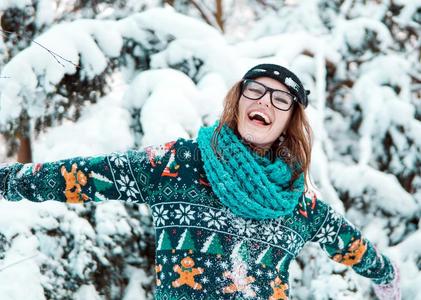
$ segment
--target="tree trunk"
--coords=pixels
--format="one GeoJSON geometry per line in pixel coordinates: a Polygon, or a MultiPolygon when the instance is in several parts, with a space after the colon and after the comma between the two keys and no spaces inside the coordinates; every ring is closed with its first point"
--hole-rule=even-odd
{"type": "Polygon", "coordinates": [[[29,137],[18,134],[17,136],[18,138],[20,143],[18,152],[17,161],[21,163],[28,163],[32,162],[32,158],[31,141],[29,137]]]}
{"type": "Polygon", "coordinates": [[[222,0],[216,0],[216,8],[215,17],[216,21],[222,32],[224,32],[224,26],[223,11],[222,0]]]}

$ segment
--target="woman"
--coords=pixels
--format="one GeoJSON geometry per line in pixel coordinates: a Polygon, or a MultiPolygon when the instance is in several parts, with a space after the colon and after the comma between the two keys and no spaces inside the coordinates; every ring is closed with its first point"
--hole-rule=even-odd
{"type": "Polygon", "coordinates": [[[159,146],[150,146],[138,151],[130,150],[126,152],[94,157],[81,157],[41,164],[11,164],[0,169],[0,188],[5,198],[14,201],[24,198],[34,201],[55,200],[70,203],[114,199],[148,204],[151,208],[156,230],[156,268],[157,276],[156,299],[287,299],[290,292],[288,280],[288,266],[308,241],[318,242],[332,260],[351,267],[359,274],[371,279],[379,299],[400,299],[398,266],[380,252],[346,219],[313,193],[305,189],[311,153],[311,131],[304,112],[308,103],[306,91],[297,76],[281,65],[263,64],[252,68],[228,91],[222,116],[212,127],[201,127],[196,140],[178,139],[159,146]]]}

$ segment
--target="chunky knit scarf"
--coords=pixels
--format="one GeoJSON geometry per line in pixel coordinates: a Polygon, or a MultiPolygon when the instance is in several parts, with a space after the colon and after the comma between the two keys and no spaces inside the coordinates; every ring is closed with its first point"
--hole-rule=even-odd
{"type": "Polygon", "coordinates": [[[304,177],[303,172],[293,183],[293,190],[288,189],[292,174],[292,170],[283,159],[277,158],[273,164],[268,157],[259,155],[253,151],[237,137],[233,130],[224,124],[218,136],[218,151],[222,157],[217,157],[211,145],[212,136],[219,122],[218,120],[213,126],[200,128],[197,139],[207,177],[213,190],[222,203],[226,206],[236,215],[244,218],[259,219],[269,219],[276,218],[290,214],[297,204],[304,190],[304,177]]]}

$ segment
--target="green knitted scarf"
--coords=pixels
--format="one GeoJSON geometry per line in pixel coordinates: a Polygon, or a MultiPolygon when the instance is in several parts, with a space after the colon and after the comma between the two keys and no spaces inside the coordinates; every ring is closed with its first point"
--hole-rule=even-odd
{"type": "Polygon", "coordinates": [[[244,218],[259,219],[269,219],[276,218],[290,214],[297,204],[304,190],[304,177],[303,173],[294,181],[292,190],[288,189],[292,174],[292,170],[283,159],[278,158],[272,163],[269,158],[257,154],[248,146],[240,140],[230,127],[224,124],[218,136],[217,150],[222,156],[218,158],[211,145],[212,136],[219,122],[218,120],[213,126],[200,128],[197,139],[207,177],[213,190],[222,203],[226,206],[236,215],[244,218]]]}

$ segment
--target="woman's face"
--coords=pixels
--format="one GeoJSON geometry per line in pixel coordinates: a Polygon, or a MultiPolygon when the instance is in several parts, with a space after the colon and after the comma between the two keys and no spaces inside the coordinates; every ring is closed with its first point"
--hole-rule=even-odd
{"type": "MultiPolygon", "coordinates": [[[[268,90],[262,98],[255,100],[249,99],[242,95],[240,96],[239,103],[239,118],[237,128],[243,139],[260,148],[268,149],[287,127],[287,125],[292,113],[292,107],[287,111],[280,110],[272,105],[269,92],[268,90]],[[260,120],[262,118],[255,115],[258,113],[266,119],[266,123],[260,120]]],[[[260,82],[270,88],[289,92],[286,86],[279,82],[269,77],[260,77],[253,80],[260,82]]]]}

